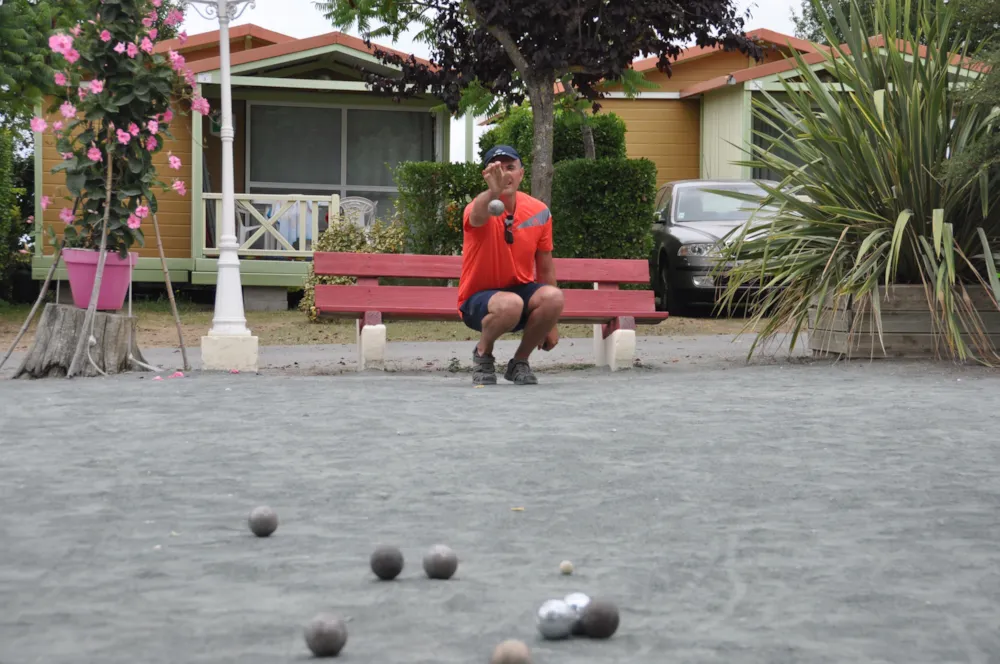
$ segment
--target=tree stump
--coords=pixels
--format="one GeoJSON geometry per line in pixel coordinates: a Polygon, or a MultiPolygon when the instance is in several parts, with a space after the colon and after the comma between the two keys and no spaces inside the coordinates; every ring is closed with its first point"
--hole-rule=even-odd
{"type": "MultiPolygon", "coordinates": [[[[65,377],[71,365],[79,336],[82,332],[87,310],[70,305],[47,303],[38,324],[33,344],[14,376],[18,378],[25,376],[30,378],[65,377]]],[[[109,375],[135,370],[149,370],[129,359],[130,354],[136,360],[146,363],[137,344],[138,321],[137,317],[97,311],[95,315],[93,333],[96,343],[90,345],[90,355],[97,367],[109,375]]],[[[85,357],[78,376],[91,377],[101,375],[85,357]]]]}

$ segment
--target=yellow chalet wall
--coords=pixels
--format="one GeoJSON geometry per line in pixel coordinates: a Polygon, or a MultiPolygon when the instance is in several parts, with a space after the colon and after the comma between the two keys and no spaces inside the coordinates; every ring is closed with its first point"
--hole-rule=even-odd
{"type": "MultiPolygon", "coordinates": [[[[158,177],[169,186],[175,178],[183,179],[188,190],[184,198],[172,190],[162,191],[154,189],[158,204],[157,216],[166,258],[191,258],[191,215],[192,157],[191,116],[182,114],[177,108],[169,128],[173,138],[161,135],[162,150],[154,156],[158,177]],[[169,169],[168,152],[180,158],[183,166],[178,170],[169,169]]],[[[41,182],[36,195],[48,195],[51,201],[40,220],[36,219],[36,227],[44,233],[45,228],[51,226],[61,238],[65,224],[58,216],[63,207],[71,207],[72,203],[65,185],[65,172],[51,173],[52,168],[63,161],[56,147],[56,140],[51,129],[52,123],[64,119],[57,113],[45,116],[50,128],[43,134],[41,145],[41,182]]],[[[159,258],[151,216],[143,221],[142,229],[145,237],[145,247],[132,247],[141,257],[159,258]]],[[[55,251],[47,239],[42,254],[49,256],[55,251]]],[[[52,99],[46,99],[43,110],[49,107],[52,99]]]]}
{"type": "Polygon", "coordinates": [[[700,104],[699,100],[627,99],[605,99],[600,102],[602,107],[599,113],[615,113],[626,123],[626,150],[629,158],[646,158],[652,161],[657,169],[657,187],[669,181],[699,177],[700,129],[700,104]]]}

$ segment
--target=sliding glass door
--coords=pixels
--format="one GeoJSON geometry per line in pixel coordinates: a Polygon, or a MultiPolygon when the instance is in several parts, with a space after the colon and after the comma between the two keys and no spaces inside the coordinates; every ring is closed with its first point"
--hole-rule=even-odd
{"type": "Polygon", "coordinates": [[[435,116],[428,111],[399,108],[372,108],[292,104],[279,102],[248,102],[247,151],[247,192],[264,194],[301,194],[361,196],[377,202],[377,218],[390,218],[398,190],[393,179],[393,170],[401,161],[430,161],[435,159],[435,116]]]}

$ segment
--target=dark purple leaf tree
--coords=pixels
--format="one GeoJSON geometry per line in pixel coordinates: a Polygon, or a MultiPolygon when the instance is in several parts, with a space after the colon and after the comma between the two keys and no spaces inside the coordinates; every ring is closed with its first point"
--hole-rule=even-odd
{"type": "Polygon", "coordinates": [[[511,105],[529,100],[533,110],[534,138],[531,179],[533,195],[547,203],[551,195],[553,126],[557,81],[569,80],[573,94],[595,103],[602,97],[601,82],[620,80],[636,58],[658,56],[657,69],[670,75],[670,63],[687,45],[716,46],[739,51],[759,59],[763,52],[743,34],[744,17],[738,12],[735,0],[644,0],[639,3],[609,0],[336,0],[316,3],[339,30],[355,28],[370,46],[373,39],[396,39],[407,30],[418,29],[418,39],[430,45],[430,64],[376,47],[375,54],[383,63],[397,67],[402,75],[391,76],[366,71],[366,79],[376,91],[392,94],[396,99],[429,93],[441,98],[453,114],[461,111],[467,91],[478,89],[511,105]]]}

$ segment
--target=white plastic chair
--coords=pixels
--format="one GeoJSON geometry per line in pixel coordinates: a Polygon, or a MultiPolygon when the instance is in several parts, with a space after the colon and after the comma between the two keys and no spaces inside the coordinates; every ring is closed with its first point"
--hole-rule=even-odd
{"type": "Polygon", "coordinates": [[[341,214],[347,219],[358,225],[367,228],[375,221],[377,202],[360,196],[349,196],[341,199],[340,204],[341,214]]]}

